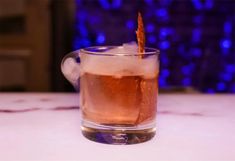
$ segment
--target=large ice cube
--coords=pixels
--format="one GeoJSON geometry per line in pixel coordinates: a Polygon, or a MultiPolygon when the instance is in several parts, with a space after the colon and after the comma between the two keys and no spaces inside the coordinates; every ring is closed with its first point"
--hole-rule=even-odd
{"type": "Polygon", "coordinates": [[[138,48],[137,44],[132,42],[132,43],[123,44],[123,46],[120,46],[104,52],[99,55],[81,54],[82,59],[81,64],[82,72],[85,72],[100,75],[111,75],[117,77],[136,75],[145,76],[143,77],[150,78],[155,77],[158,72],[158,62],[156,62],[156,58],[155,55],[151,56],[147,58],[140,59],[138,55],[138,48]],[[125,55],[129,55],[130,56],[125,56],[125,55]],[[110,54],[112,55],[114,56],[110,56],[110,54]]]}

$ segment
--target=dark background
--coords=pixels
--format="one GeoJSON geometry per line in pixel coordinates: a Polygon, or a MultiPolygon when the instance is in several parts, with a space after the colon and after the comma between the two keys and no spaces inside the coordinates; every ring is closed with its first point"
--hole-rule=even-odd
{"type": "Polygon", "coordinates": [[[74,26],[75,30],[75,36],[73,40],[73,50],[94,45],[120,45],[123,43],[137,40],[135,36],[137,14],[140,10],[144,19],[147,42],[147,46],[161,49],[161,71],[159,81],[160,87],[191,86],[200,91],[208,93],[221,92],[231,92],[235,93],[235,18],[235,1],[229,0],[144,0],[140,1],[108,0],[98,0],[94,1],[76,0],[76,21],[74,26]]]}
{"type": "Polygon", "coordinates": [[[160,71],[159,84],[161,89],[186,89],[190,87],[197,91],[207,93],[235,93],[235,0],[16,0],[0,0],[0,91],[74,91],[73,88],[63,76],[60,69],[60,64],[62,59],[68,52],[89,46],[102,45],[121,45],[128,42],[136,41],[135,31],[137,27],[137,15],[140,10],[144,20],[147,42],[146,46],[161,49],[160,60],[160,71]]]}

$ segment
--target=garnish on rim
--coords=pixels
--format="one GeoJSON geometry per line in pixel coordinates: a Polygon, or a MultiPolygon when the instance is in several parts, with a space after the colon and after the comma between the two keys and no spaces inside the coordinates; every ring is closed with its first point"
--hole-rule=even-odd
{"type": "Polygon", "coordinates": [[[140,11],[138,14],[138,27],[136,33],[138,44],[138,51],[140,55],[140,58],[144,57],[143,56],[145,45],[145,34],[143,21],[140,11]]]}
{"type": "MultiPolygon", "coordinates": [[[[143,57],[145,45],[145,36],[143,20],[140,11],[138,14],[138,27],[136,33],[138,44],[138,50],[139,58],[142,59],[143,57]]],[[[142,99],[143,92],[141,86],[141,82],[142,82],[141,78],[138,77],[137,80],[137,88],[138,92],[137,90],[138,95],[137,97],[141,99],[142,99]]],[[[142,117],[141,114],[143,110],[144,109],[140,108],[138,114],[138,116],[134,124],[137,125],[138,125],[138,123],[142,121],[142,117]]]]}

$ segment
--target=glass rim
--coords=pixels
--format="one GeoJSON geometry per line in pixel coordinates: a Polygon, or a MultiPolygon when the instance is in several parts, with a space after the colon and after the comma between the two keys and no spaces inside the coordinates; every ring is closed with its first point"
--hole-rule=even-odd
{"type": "Polygon", "coordinates": [[[158,55],[156,56],[160,55],[160,50],[154,48],[146,47],[145,48],[145,52],[140,54],[138,53],[134,54],[130,54],[126,52],[120,53],[108,53],[109,52],[107,50],[119,47],[122,47],[120,46],[93,46],[84,48],[78,50],[79,53],[82,53],[91,55],[108,56],[138,56],[143,55],[147,56],[152,55],[158,55]],[[107,52],[107,53],[103,53],[106,52],[107,52]]]}

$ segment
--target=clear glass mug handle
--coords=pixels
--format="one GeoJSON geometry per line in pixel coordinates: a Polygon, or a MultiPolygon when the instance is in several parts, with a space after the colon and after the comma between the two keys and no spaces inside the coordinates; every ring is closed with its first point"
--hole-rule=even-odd
{"type": "Polygon", "coordinates": [[[79,87],[80,68],[80,62],[78,61],[79,57],[79,52],[73,52],[68,54],[63,58],[63,59],[61,63],[61,70],[66,79],[73,85],[75,89],[78,89],[79,87]]]}

